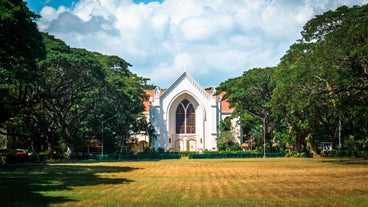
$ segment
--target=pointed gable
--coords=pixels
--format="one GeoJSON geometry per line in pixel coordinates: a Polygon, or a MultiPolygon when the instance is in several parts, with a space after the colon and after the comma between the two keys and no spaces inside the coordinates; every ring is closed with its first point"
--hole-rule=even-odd
{"type": "MultiPolygon", "coordinates": [[[[210,90],[205,90],[200,86],[198,82],[193,79],[189,73],[185,71],[173,84],[171,84],[169,88],[165,90],[159,90],[157,86],[154,90],[145,90],[145,92],[149,98],[146,100],[144,100],[144,105],[145,107],[144,112],[149,112],[150,108],[150,103],[154,103],[158,97],[157,96],[163,97],[172,91],[183,81],[187,81],[189,82],[203,94],[207,99],[211,99],[211,96],[215,95],[216,90],[213,86],[210,90]]],[[[229,102],[226,100],[222,99],[221,102],[221,108],[222,112],[233,113],[234,109],[230,107],[229,102]]],[[[220,97],[224,96],[224,92],[220,93],[222,94],[216,95],[216,101],[219,101],[219,97],[220,97]]]]}
{"type": "Polygon", "coordinates": [[[185,71],[168,89],[163,93],[162,97],[164,98],[178,86],[181,82],[186,81],[187,81],[192,85],[205,97],[209,100],[210,99],[210,95],[202,88],[198,82],[193,79],[189,73],[185,71]]]}

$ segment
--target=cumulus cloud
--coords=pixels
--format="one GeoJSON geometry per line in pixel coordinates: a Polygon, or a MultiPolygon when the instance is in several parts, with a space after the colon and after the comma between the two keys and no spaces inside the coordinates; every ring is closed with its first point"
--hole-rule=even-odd
{"type": "MultiPolygon", "coordinates": [[[[261,0],[257,1],[249,0],[165,0],[161,3],[156,2],[135,4],[132,0],[80,0],[71,8],[66,8],[62,6],[58,8],[44,7],[41,11],[40,29],[54,35],[73,47],[80,47],[110,55],[118,55],[133,65],[131,70],[141,76],[151,78],[151,83],[166,88],[183,72],[183,65],[188,65],[187,70],[204,86],[215,86],[229,78],[239,76],[247,69],[258,67],[276,66],[291,44],[300,38],[300,32],[304,24],[316,14],[321,14],[325,11],[335,9],[339,6],[344,5],[353,6],[350,0],[299,0],[261,0]]],[[[368,0],[356,0],[354,4],[365,4],[368,0]]]]}

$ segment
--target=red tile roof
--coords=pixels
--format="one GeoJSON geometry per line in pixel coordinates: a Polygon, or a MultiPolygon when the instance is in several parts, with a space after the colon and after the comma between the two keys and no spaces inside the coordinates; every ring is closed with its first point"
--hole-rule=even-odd
{"type": "Polygon", "coordinates": [[[149,105],[151,100],[153,103],[154,99],[154,90],[145,90],[145,92],[148,97],[149,98],[143,101],[144,107],[144,112],[149,112],[149,105]]]}
{"type": "MultiPolygon", "coordinates": [[[[226,99],[222,99],[221,103],[222,107],[222,112],[228,112],[230,113],[234,111],[234,108],[231,108],[229,103],[227,99],[225,100],[226,99]]],[[[220,94],[216,96],[216,97],[217,102],[219,97],[223,97],[225,94],[225,92],[221,92],[220,94]]]]}

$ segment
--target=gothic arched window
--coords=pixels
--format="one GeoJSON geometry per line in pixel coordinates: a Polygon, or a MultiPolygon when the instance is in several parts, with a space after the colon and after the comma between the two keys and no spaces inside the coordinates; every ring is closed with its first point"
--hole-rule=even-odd
{"type": "Polygon", "coordinates": [[[195,132],[195,110],[193,106],[188,100],[184,99],[178,106],[176,110],[176,134],[194,134],[195,132]]]}

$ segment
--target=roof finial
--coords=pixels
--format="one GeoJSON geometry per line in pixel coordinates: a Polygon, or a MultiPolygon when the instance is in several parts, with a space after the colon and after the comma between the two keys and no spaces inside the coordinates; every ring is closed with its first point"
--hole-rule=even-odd
{"type": "Polygon", "coordinates": [[[187,72],[187,68],[188,68],[187,64],[184,64],[183,67],[184,72],[187,72]]]}

